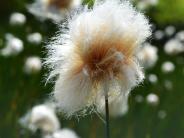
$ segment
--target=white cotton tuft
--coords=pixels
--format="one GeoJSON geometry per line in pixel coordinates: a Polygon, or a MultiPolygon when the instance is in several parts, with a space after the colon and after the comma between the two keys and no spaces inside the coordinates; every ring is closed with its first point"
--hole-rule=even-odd
{"type": "Polygon", "coordinates": [[[161,30],[157,30],[156,32],[155,30],[154,36],[156,40],[160,40],[164,38],[164,32],[161,30]]]}
{"type": "Polygon", "coordinates": [[[46,134],[55,132],[55,131],[59,130],[60,126],[59,120],[58,119],[55,113],[54,108],[53,108],[48,105],[44,105],[44,104],[42,105],[38,105],[32,108],[30,112],[24,117],[20,119],[20,123],[25,127],[29,129],[34,132],[38,129],[39,129],[44,133],[46,134]]]}
{"type": "Polygon", "coordinates": [[[151,94],[147,95],[146,99],[147,103],[154,106],[158,105],[159,101],[159,99],[158,95],[157,95],[153,93],[149,93],[151,94]]]}
{"type": "Polygon", "coordinates": [[[184,44],[182,44],[179,40],[175,39],[171,39],[167,42],[166,43],[164,47],[164,50],[166,54],[170,55],[174,55],[179,54],[179,53],[184,52],[184,44]]]}
{"type": "Polygon", "coordinates": [[[137,56],[140,61],[145,68],[149,68],[153,67],[156,63],[158,59],[158,51],[157,47],[150,45],[152,44],[147,43],[145,44],[144,45],[137,54],[137,56]]]}
{"type": "Polygon", "coordinates": [[[161,119],[165,119],[167,116],[167,112],[165,110],[162,110],[158,111],[158,118],[161,119]]]}
{"type": "Polygon", "coordinates": [[[171,62],[169,61],[167,61],[163,63],[161,67],[162,72],[165,73],[170,73],[174,71],[175,69],[175,65],[171,62]]]}
{"type": "Polygon", "coordinates": [[[135,55],[141,44],[151,35],[149,22],[143,14],[138,12],[132,7],[130,3],[126,1],[122,2],[114,1],[106,1],[94,5],[93,9],[85,9],[71,18],[68,26],[64,25],[61,34],[58,34],[48,45],[48,57],[45,62],[51,70],[50,75],[48,79],[57,76],[57,79],[55,84],[55,88],[53,92],[53,96],[62,112],[69,116],[73,115],[75,113],[93,105],[97,105],[99,96],[104,98],[104,87],[107,85],[110,91],[108,93],[109,97],[115,94],[112,99],[116,98],[123,94],[127,96],[133,88],[137,86],[144,79],[144,75],[135,55]],[[119,87],[119,91],[116,93],[113,92],[115,87],[119,87]]]}
{"type": "Polygon", "coordinates": [[[36,73],[40,71],[42,67],[42,63],[40,58],[35,56],[34,56],[27,58],[25,62],[24,69],[24,71],[28,74],[36,73]]]}
{"type": "Polygon", "coordinates": [[[24,47],[23,41],[20,39],[16,37],[11,34],[6,34],[5,39],[6,37],[5,47],[0,51],[1,55],[6,56],[10,56],[17,55],[21,52],[23,51],[24,47]]]}
{"type": "Polygon", "coordinates": [[[166,36],[171,36],[176,32],[176,28],[173,26],[168,26],[165,28],[165,32],[166,36]]]}
{"type": "Polygon", "coordinates": [[[65,128],[63,129],[62,129],[58,131],[54,132],[52,138],[79,138],[76,133],[72,130],[70,129],[65,128]]]}
{"type": "Polygon", "coordinates": [[[26,16],[25,15],[21,13],[15,12],[16,13],[12,13],[10,16],[10,17],[9,21],[10,25],[24,25],[26,21],[26,16]]]}
{"type": "Polygon", "coordinates": [[[135,101],[138,103],[142,103],[144,101],[144,97],[141,95],[136,95],[135,97],[135,101]]]}
{"type": "Polygon", "coordinates": [[[176,34],[176,39],[177,39],[182,42],[184,42],[184,30],[180,31],[176,34]]]}
{"type": "Polygon", "coordinates": [[[156,84],[158,81],[158,79],[157,75],[153,74],[149,74],[148,77],[149,82],[153,84],[156,84]]]}
{"type": "Polygon", "coordinates": [[[32,43],[33,44],[40,44],[42,41],[42,35],[40,33],[36,32],[35,33],[29,34],[27,37],[28,42],[32,43]]]}
{"type": "MultiPolygon", "coordinates": [[[[75,0],[71,1],[69,7],[59,7],[59,6],[56,1],[56,3],[55,5],[51,5],[50,2],[53,0],[35,0],[35,2],[34,3],[27,6],[28,7],[28,11],[37,17],[39,18],[37,19],[43,20],[50,19],[54,21],[55,22],[60,22],[66,19],[67,15],[68,17],[72,11],[73,10],[80,6],[82,2],[81,0],[75,0]]],[[[60,2],[59,1],[59,0],[54,0],[57,1],[60,2]]]]}

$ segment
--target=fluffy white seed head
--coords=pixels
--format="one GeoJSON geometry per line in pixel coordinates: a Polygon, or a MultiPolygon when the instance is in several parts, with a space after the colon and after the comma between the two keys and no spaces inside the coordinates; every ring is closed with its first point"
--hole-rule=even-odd
{"type": "Polygon", "coordinates": [[[158,77],[154,74],[149,74],[148,77],[149,82],[153,84],[157,83],[158,81],[158,77]]]}
{"type": "Polygon", "coordinates": [[[21,52],[22,52],[24,48],[23,41],[20,39],[16,37],[11,34],[6,34],[5,38],[6,38],[5,46],[0,52],[3,56],[8,56],[17,55],[21,52]]]}
{"type": "Polygon", "coordinates": [[[162,110],[158,111],[158,118],[161,119],[165,119],[167,115],[167,112],[165,110],[162,110]]]}
{"type": "Polygon", "coordinates": [[[10,16],[10,17],[9,21],[10,25],[24,25],[26,21],[26,16],[25,15],[21,13],[15,12],[16,13],[12,13],[10,16]]]}
{"type": "Polygon", "coordinates": [[[156,32],[155,30],[154,36],[156,40],[159,40],[163,39],[164,35],[164,32],[161,30],[157,30],[156,32]]]}
{"type": "Polygon", "coordinates": [[[137,56],[142,64],[145,68],[149,68],[153,67],[156,63],[158,59],[158,49],[154,46],[150,45],[152,44],[146,43],[140,50],[137,54],[137,56]]]}
{"type": "Polygon", "coordinates": [[[178,54],[182,52],[184,52],[184,44],[183,44],[177,39],[171,39],[167,42],[166,43],[164,47],[164,50],[166,54],[170,55],[174,55],[178,54]]]}
{"type": "Polygon", "coordinates": [[[32,108],[31,111],[28,112],[26,116],[20,119],[20,123],[25,127],[29,129],[34,132],[38,129],[39,129],[45,134],[52,133],[60,129],[60,125],[59,121],[55,113],[54,108],[48,105],[42,104],[43,105],[38,105],[32,108]]]}
{"type": "Polygon", "coordinates": [[[40,58],[35,56],[31,57],[30,57],[26,59],[24,67],[25,72],[29,74],[36,73],[40,71],[42,67],[42,63],[40,58]]]}
{"type": "Polygon", "coordinates": [[[53,133],[52,138],[79,138],[76,133],[72,130],[70,129],[65,128],[63,129],[62,129],[53,133]]]}
{"type": "Polygon", "coordinates": [[[176,35],[176,39],[177,39],[182,42],[184,42],[184,31],[182,30],[183,31],[179,31],[176,35]]]}
{"type": "Polygon", "coordinates": [[[176,28],[173,26],[168,26],[165,28],[165,32],[166,36],[171,36],[176,32],[176,28]]]}
{"type": "Polygon", "coordinates": [[[147,95],[146,100],[148,104],[156,106],[154,105],[158,105],[159,101],[159,97],[155,94],[153,93],[149,93],[151,94],[147,95]]]}
{"type": "Polygon", "coordinates": [[[147,20],[144,15],[138,12],[131,6],[129,2],[107,1],[100,3],[95,4],[94,8],[88,10],[86,9],[79,14],[73,17],[69,22],[69,29],[65,30],[64,34],[56,36],[55,40],[48,45],[49,52],[49,56],[46,61],[46,62],[52,70],[50,77],[57,75],[60,75],[56,81],[54,92],[54,96],[61,110],[68,115],[71,115],[78,111],[83,109],[87,106],[96,105],[97,97],[104,97],[105,92],[114,99],[116,96],[125,95],[127,96],[132,88],[136,86],[143,80],[144,76],[135,56],[137,51],[142,43],[150,36],[150,27],[147,20]],[[108,90],[103,89],[108,85],[108,90]],[[114,89],[118,87],[118,90],[114,89]]]}
{"type": "Polygon", "coordinates": [[[175,66],[172,62],[168,61],[167,61],[163,63],[161,69],[163,73],[170,73],[174,71],[175,70],[175,66]]]}
{"type": "Polygon", "coordinates": [[[40,44],[42,41],[42,35],[40,33],[36,32],[36,33],[29,34],[27,37],[28,42],[35,44],[40,44]]]}
{"type": "Polygon", "coordinates": [[[137,3],[137,5],[136,5],[138,9],[143,10],[145,10],[150,7],[153,6],[157,5],[158,1],[159,0],[138,0],[137,3]]]}
{"type": "Polygon", "coordinates": [[[81,0],[34,0],[36,1],[32,4],[28,5],[28,9],[30,13],[31,13],[37,17],[42,20],[49,19],[50,19],[56,22],[59,22],[63,20],[69,15],[71,11],[80,6],[82,2],[81,0]]]}
{"type": "Polygon", "coordinates": [[[136,95],[135,97],[135,101],[138,103],[142,103],[144,101],[144,97],[141,95],[136,95]]]}

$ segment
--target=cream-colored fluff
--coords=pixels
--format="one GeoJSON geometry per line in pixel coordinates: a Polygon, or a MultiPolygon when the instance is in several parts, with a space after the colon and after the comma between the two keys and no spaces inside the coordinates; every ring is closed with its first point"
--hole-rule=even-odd
{"type": "Polygon", "coordinates": [[[93,9],[86,9],[80,13],[72,17],[69,21],[69,25],[62,28],[64,30],[48,45],[49,53],[45,63],[52,69],[49,79],[54,76],[58,75],[53,93],[54,97],[62,112],[69,116],[72,115],[78,111],[85,109],[86,106],[97,105],[99,97],[104,98],[104,95],[108,93],[110,99],[114,99],[121,95],[125,95],[128,96],[130,90],[142,81],[144,77],[135,55],[141,45],[150,35],[150,26],[145,16],[134,9],[129,2],[125,1],[124,2],[112,1],[111,0],[100,3],[96,3],[93,9]],[[120,87],[115,92],[113,91],[116,87],[120,87]]]}
{"type": "Polygon", "coordinates": [[[51,5],[50,2],[52,0],[35,0],[35,2],[34,3],[27,6],[28,7],[28,11],[37,17],[42,20],[49,19],[50,19],[56,22],[59,22],[63,20],[68,16],[69,16],[70,12],[77,7],[81,5],[82,1],[80,0],[71,0],[71,2],[68,7],[63,7],[59,8],[58,4],[56,2],[56,5],[51,5]]]}

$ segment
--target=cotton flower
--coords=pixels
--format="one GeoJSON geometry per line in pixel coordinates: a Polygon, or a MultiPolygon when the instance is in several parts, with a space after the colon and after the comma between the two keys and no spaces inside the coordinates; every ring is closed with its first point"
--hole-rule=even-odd
{"type": "Polygon", "coordinates": [[[168,80],[165,80],[164,83],[165,88],[168,90],[172,90],[173,89],[173,85],[172,81],[168,80]]]}
{"type": "Polygon", "coordinates": [[[68,16],[71,11],[77,7],[82,4],[81,0],[34,0],[36,1],[32,4],[28,5],[28,9],[30,13],[31,13],[37,17],[42,20],[49,19],[53,20],[54,21],[59,22],[63,20],[68,16]]]}
{"type": "Polygon", "coordinates": [[[182,30],[183,31],[179,31],[176,35],[176,39],[177,39],[182,42],[184,42],[184,31],[182,30]]]}
{"type": "Polygon", "coordinates": [[[43,105],[38,105],[32,108],[32,110],[24,117],[20,119],[20,123],[25,127],[30,129],[30,130],[34,132],[38,129],[41,129],[43,133],[47,134],[49,133],[53,133],[58,130],[59,130],[60,126],[59,120],[58,119],[55,113],[54,108],[51,108],[53,107],[45,104],[41,104],[43,105]]]}
{"type": "Polygon", "coordinates": [[[161,30],[157,30],[156,32],[155,30],[154,36],[156,40],[159,40],[163,39],[164,35],[164,32],[161,30]]]}
{"type": "Polygon", "coordinates": [[[28,57],[25,62],[24,68],[25,72],[29,74],[36,73],[40,71],[42,67],[41,59],[39,57],[33,56],[32,57],[28,57]]]}
{"type": "Polygon", "coordinates": [[[175,66],[172,62],[168,61],[167,61],[163,63],[161,68],[162,72],[166,73],[170,73],[174,71],[175,70],[175,66]]]}
{"type": "Polygon", "coordinates": [[[154,105],[158,105],[159,101],[159,97],[155,94],[153,93],[149,93],[151,94],[147,95],[146,100],[148,104],[156,106],[154,105]]]}
{"type": "Polygon", "coordinates": [[[138,9],[143,10],[144,10],[152,6],[154,6],[158,4],[158,0],[138,0],[137,5],[138,9]]]}
{"type": "Polygon", "coordinates": [[[165,28],[165,32],[166,36],[171,36],[176,32],[176,28],[173,26],[168,26],[165,28]]]}
{"type": "Polygon", "coordinates": [[[26,21],[26,16],[25,15],[21,13],[15,12],[16,13],[12,13],[9,20],[10,25],[24,25],[26,21]]]}
{"type": "Polygon", "coordinates": [[[152,44],[146,43],[142,49],[140,49],[140,50],[137,54],[137,56],[141,62],[142,64],[145,68],[149,68],[153,67],[156,63],[158,59],[158,53],[157,55],[158,49],[156,47],[151,45],[152,44]]]}
{"type": "Polygon", "coordinates": [[[19,53],[23,51],[24,47],[23,42],[22,40],[16,37],[11,34],[6,34],[5,38],[6,38],[5,46],[0,52],[1,55],[6,56],[18,55],[19,53]]]}
{"type": "Polygon", "coordinates": [[[70,129],[65,128],[63,129],[62,129],[58,131],[54,132],[52,138],[79,138],[76,133],[72,130],[70,129]]]}
{"type": "Polygon", "coordinates": [[[175,39],[171,39],[167,42],[166,43],[164,47],[164,50],[166,54],[170,55],[174,55],[179,54],[179,53],[184,52],[184,46],[179,40],[175,39]]]}
{"type": "Polygon", "coordinates": [[[27,37],[28,42],[35,44],[40,44],[42,41],[42,35],[40,33],[36,32],[35,33],[29,34],[27,37]]]}
{"type": "Polygon", "coordinates": [[[142,95],[137,95],[135,96],[135,100],[138,104],[139,103],[143,102],[144,98],[142,95]]]}
{"type": "Polygon", "coordinates": [[[166,119],[165,118],[167,115],[166,111],[162,110],[161,109],[158,113],[158,118],[162,119],[166,119]]]}
{"type": "Polygon", "coordinates": [[[143,80],[144,76],[138,63],[135,54],[140,46],[150,34],[150,27],[146,18],[132,7],[129,2],[105,1],[104,3],[96,4],[92,10],[86,10],[75,16],[69,21],[69,26],[64,28],[69,28],[65,33],[55,38],[55,41],[50,43],[48,47],[49,51],[49,56],[46,61],[46,62],[52,70],[49,78],[58,75],[53,93],[54,97],[62,112],[69,116],[92,105],[96,105],[97,100],[100,96],[103,100],[105,95],[109,95],[109,99],[114,99],[122,95],[127,96],[132,88],[136,86],[143,80]]]}
{"type": "Polygon", "coordinates": [[[151,82],[153,84],[157,83],[158,82],[158,78],[155,74],[152,74],[148,75],[148,79],[150,83],[151,82]]]}

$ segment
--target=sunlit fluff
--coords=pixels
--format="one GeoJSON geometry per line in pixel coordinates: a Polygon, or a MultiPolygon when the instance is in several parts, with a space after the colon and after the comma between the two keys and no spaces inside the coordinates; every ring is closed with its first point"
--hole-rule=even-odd
{"type": "Polygon", "coordinates": [[[42,42],[42,38],[43,39],[41,34],[37,32],[33,33],[32,33],[27,36],[28,43],[29,41],[30,43],[38,45],[39,44],[42,42]]]}
{"type": "Polygon", "coordinates": [[[24,69],[24,71],[28,74],[36,73],[40,71],[42,67],[42,63],[40,58],[36,56],[31,56],[33,57],[28,57],[25,62],[24,69]]]}
{"type": "Polygon", "coordinates": [[[68,30],[65,31],[65,34],[58,35],[52,43],[48,46],[49,52],[49,56],[46,61],[46,62],[52,70],[50,77],[57,75],[59,75],[56,81],[55,88],[53,93],[55,98],[58,103],[61,110],[69,116],[86,107],[96,104],[97,100],[100,96],[104,99],[104,91],[108,91],[109,100],[122,95],[128,96],[131,89],[143,80],[144,76],[136,60],[135,54],[140,46],[150,34],[150,27],[146,18],[132,7],[129,2],[107,1],[99,5],[97,3],[92,10],[85,10],[77,16],[73,17],[69,22],[68,30]]]}
{"type": "Polygon", "coordinates": [[[10,56],[17,55],[21,52],[23,51],[24,47],[23,41],[20,39],[11,34],[7,33],[5,36],[6,41],[5,46],[0,52],[1,55],[6,56],[10,56]]]}
{"type": "Polygon", "coordinates": [[[16,12],[15,12],[11,14],[10,17],[9,21],[10,25],[24,25],[26,21],[26,16],[24,14],[16,12]]]}
{"type": "Polygon", "coordinates": [[[23,126],[28,128],[34,132],[38,129],[42,130],[42,132],[46,134],[48,133],[52,133],[60,129],[60,125],[59,121],[55,113],[54,108],[48,105],[42,104],[43,105],[38,105],[32,108],[32,109],[25,117],[21,118],[20,122],[23,126]]]}
{"type": "Polygon", "coordinates": [[[166,43],[164,47],[164,50],[166,54],[170,55],[174,55],[184,52],[184,44],[183,44],[177,39],[171,39],[167,42],[166,43]]]}
{"type": "Polygon", "coordinates": [[[146,100],[148,104],[153,105],[158,105],[159,101],[159,97],[155,94],[153,93],[149,93],[151,94],[147,95],[146,100]]]}
{"type": "Polygon", "coordinates": [[[63,129],[62,129],[53,133],[52,138],[79,138],[76,133],[72,130],[70,129],[65,128],[63,129]]]}
{"type": "MultiPolygon", "coordinates": [[[[124,95],[122,94],[119,96],[115,96],[116,97],[113,99],[109,99],[109,115],[112,117],[118,117],[124,115],[128,112],[128,95],[124,95]]],[[[104,116],[105,114],[105,103],[104,98],[100,98],[98,102],[97,107],[98,112],[103,114],[104,116]]],[[[113,96],[111,96],[111,97],[115,97],[113,96]]]]}
{"type": "Polygon", "coordinates": [[[150,45],[152,44],[147,43],[143,45],[145,46],[141,48],[137,55],[139,60],[140,60],[142,64],[145,68],[149,68],[153,67],[156,63],[158,59],[158,49],[154,46],[150,45]]]}
{"type": "Polygon", "coordinates": [[[68,16],[71,11],[80,5],[81,5],[81,0],[34,0],[36,1],[32,4],[28,5],[28,9],[30,13],[31,13],[37,17],[42,20],[49,19],[50,19],[56,22],[59,22],[63,20],[68,16]]]}
{"type": "Polygon", "coordinates": [[[161,68],[163,73],[169,73],[174,71],[175,70],[175,66],[172,62],[168,61],[167,61],[163,63],[161,68]]]}

